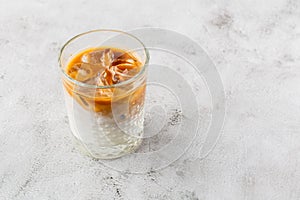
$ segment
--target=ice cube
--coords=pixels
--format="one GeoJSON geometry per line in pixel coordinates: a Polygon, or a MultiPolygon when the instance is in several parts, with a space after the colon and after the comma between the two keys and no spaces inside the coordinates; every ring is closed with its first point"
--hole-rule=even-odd
{"type": "Polygon", "coordinates": [[[83,69],[79,69],[78,71],[78,75],[82,76],[83,77],[87,76],[88,74],[88,72],[87,71],[83,69]]]}
{"type": "Polygon", "coordinates": [[[109,68],[112,64],[114,60],[114,54],[111,49],[105,49],[100,59],[102,66],[106,66],[104,67],[109,68]]]}
{"type": "Polygon", "coordinates": [[[139,65],[139,61],[133,58],[126,53],[116,51],[116,52],[109,48],[105,49],[97,50],[84,54],[82,57],[82,66],[87,67],[85,68],[91,67],[92,74],[86,71],[81,71],[78,75],[80,80],[89,84],[92,84],[100,86],[111,85],[121,82],[130,78],[134,76],[139,70],[137,69],[139,65]]]}
{"type": "Polygon", "coordinates": [[[95,80],[96,85],[99,86],[104,86],[104,84],[102,80],[102,76],[101,73],[98,73],[94,80],[95,80]]]}
{"type": "MultiPolygon", "coordinates": [[[[99,71],[101,72],[101,68],[99,68],[99,66],[86,63],[77,63],[75,69],[77,70],[76,79],[77,80],[83,82],[85,82],[92,78],[96,76],[99,71]]],[[[102,71],[104,69],[103,67],[102,71]]]]}
{"type": "Polygon", "coordinates": [[[102,56],[104,51],[102,50],[97,50],[95,51],[89,52],[84,54],[81,59],[81,61],[85,63],[96,64],[101,64],[101,60],[100,59],[102,56]]]}

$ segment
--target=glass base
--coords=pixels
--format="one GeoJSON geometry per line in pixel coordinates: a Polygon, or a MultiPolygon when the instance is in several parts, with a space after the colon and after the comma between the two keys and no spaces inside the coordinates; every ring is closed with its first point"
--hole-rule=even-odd
{"type": "MultiPolygon", "coordinates": [[[[133,144],[128,145],[124,150],[120,150],[119,148],[116,148],[114,152],[110,149],[109,153],[104,153],[105,152],[99,153],[101,152],[95,153],[97,152],[91,152],[86,146],[86,145],[72,134],[72,137],[74,145],[79,151],[81,153],[94,159],[105,159],[109,160],[110,159],[114,159],[119,158],[128,154],[130,154],[136,151],[140,146],[142,142],[142,138],[139,139],[133,144]]],[[[107,148],[106,150],[104,146],[103,149],[107,152],[107,148]]]]}

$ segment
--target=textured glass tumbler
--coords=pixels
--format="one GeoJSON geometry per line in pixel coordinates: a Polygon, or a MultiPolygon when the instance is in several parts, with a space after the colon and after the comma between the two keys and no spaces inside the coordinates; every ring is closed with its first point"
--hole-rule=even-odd
{"type": "Polygon", "coordinates": [[[143,136],[144,110],[144,99],[145,95],[147,67],[149,58],[148,53],[144,45],[136,37],[124,32],[112,30],[94,30],[78,35],[68,41],[63,47],[60,54],[59,61],[62,77],[63,86],[69,122],[71,130],[77,145],[84,153],[95,158],[102,159],[111,159],[119,157],[132,152],[137,149],[141,142],[143,136]],[[79,53],[87,49],[97,47],[109,47],[121,49],[129,52],[142,63],[140,71],[130,79],[113,85],[100,86],[87,84],[76,80],[67,75],[66,68],[71,59],[79,53]]]}

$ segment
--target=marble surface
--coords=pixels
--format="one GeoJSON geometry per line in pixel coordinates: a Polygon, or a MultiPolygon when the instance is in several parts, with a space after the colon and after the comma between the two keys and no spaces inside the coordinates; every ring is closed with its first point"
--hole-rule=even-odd
{"type": "Polygon", "coordinates": [[[0,158],[0,200],[35,199],[87,199],[200,199],[300,199],[300,124],[298,120],[300,116],[300,0],[251,0],[240,1],[236,0],[172,1],[166,0],[140,1],[136,0],[114,1],[78,0],[80,1],[36,0],[21,1],[13,0],[9,1],[1,0],[0,15],[0,158]],[[57,63],[58,52],[63,43],[72,36],[91,29],[106,28],[128,30],[140,27],[159,27],[179,32],[191,38],[204,48],[216,64],[224,85],[226,97],[226,117],[222,134],[214,150],[204,160],[196,159],[180,159],[160,171],[150,171],[144,174],[134,174],[115,171],[88,157],[82,155],[72,146],[57,63]]]}

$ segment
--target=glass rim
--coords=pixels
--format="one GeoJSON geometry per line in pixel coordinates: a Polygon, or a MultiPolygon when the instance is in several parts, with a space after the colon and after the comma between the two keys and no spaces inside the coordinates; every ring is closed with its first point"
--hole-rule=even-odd
{"type": "Polygon", "coordinates": [[[76,35],[70,39],[64,44],[60,50],[59,54],[59,58],[58,60],[60,69],[64,76],[65,77],[70,81],[75,84],[83,87],[99,89],[106,89],[118,87],[134,82],[137,79],[144,73],[149,62],[149,53],[142,41],[133,35],[123,31],[111,29],[94,29],[96,30],[92,30],[85,32],[76,35]],[[84,83],[76,80],[71,77],[67,74],[63,68],[61,58],[64,50],[71,42],[80,37],[91,33],[95,33],[96,32],[112,32],[117,33],[124,34],[135,39],[136,40],[141,44],[143,49],[145,53],[146,59],[143,65],[141,70],[135,75],[129,79],[122,82],[111,85],[101,86],[84,83]]]}

